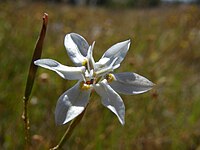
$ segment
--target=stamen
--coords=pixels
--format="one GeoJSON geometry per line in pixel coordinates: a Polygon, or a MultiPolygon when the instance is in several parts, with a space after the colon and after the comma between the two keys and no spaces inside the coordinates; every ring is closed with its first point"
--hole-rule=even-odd
{"type": "Polygon", "coordinates": [[[113,74],[107,74],[105,78],[105,80],[106,78],[108,83],[109,83],[113,81],[115,79],[113,74]]]}
{"type": "Polygon", "coordinates": [[[95,69],[95,64],[94,66],[95,62],[93,56],[93,52],[95,41],[92,43],[90,54],[89,62],[92,69],[95,69]]]}
{"type": "Polygon", "coordinates": [[[87,64],[89,71],[93,69],[94,69],[94,65],[95,63],[93,57],[93,50],[95,42],[94,43],[93,41],[92,46],[89,46],[87,54],[87,58],[88,60],[87,64]]]}
{"type": "Polygon", "coordinates": [[[114,67],[113,66],[115,62],[116,62],[118,58],[115,58],[109,66],[98,71],[96,73],[98,76],[102,76],[114,70],[114,67]]]}
{"type": "Polygon", "coordinates": [[[87,66],[87,59],[84,59],[83,63],[82,61],[82,66],[88,67],[87,66]]]}
{"type": "Polygon", "coordinates": [[[90,84],[86,84],[82,81],[80,84],[80,89],[83,90],[90,90],[91,89],[91,85],[90,84]]]}
{"type": "Polygon", "coordinates": [[[90,68],[90,64],[88,60],[87,64],[87,68],[89,72],[91,71],[90,68]]]}

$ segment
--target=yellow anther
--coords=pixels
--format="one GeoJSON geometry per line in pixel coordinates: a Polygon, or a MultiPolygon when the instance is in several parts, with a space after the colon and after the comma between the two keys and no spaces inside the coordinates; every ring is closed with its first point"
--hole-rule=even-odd
{"type": "Polygon", "coordinates": [[[83,62],[82,61],[82,66],[87,66],[87,60],[85,58],[83,62]]]}
{"type": "Polygon", "coordinates": [[[92,86],[83,82],[81,82],[80,85],[80,89],[83,90],[89,90],[91,87],[92,86]]]}
{"type": "Polygon", "coordinates": [[[113,81],[115,79],[113,75],[112,74],[108,74],[107,73],[106,78],[108,82],[109,83],[113,81]]]}

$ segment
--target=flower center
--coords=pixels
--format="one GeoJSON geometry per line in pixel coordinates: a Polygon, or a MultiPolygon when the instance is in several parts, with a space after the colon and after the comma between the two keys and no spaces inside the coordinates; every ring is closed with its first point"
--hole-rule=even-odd
{"type": "Polygon", "coordinates": [[[107,75],[115,69],[119,67],[119,64],[116,64],[115,66],[115,62],[116,62],[118,58],[110,59],[102,59],[102,61],[95,63],[94,59],[92,55],[93,47],[94,47],[94,43],[89,47],[86,58],[82,63],[82,64],[85,68],[85,72],[83,72],[83,76],[84,84],[86,85],[90,85],[97,84],[103,80],[104,79],[106,79],[110,81],[112,80],[112,76],[107,75]]]}
{"type": "Polygon", "coordinates": [[[94,70],[94,64],[91,65],[90,61],[89,60],[85,63],[84,67],[85,65],[86,69],[84,73],[83,74],[84,78],[84,82],[86,85],[90,85],[98,83],[100,81],[101,81],[102,76],[101,74],[97,74],[97,71],[95,71],[95,69],[99,70],[100,69],[95,68],[94,70]]]}
{"type": "Polygon", "coordinates": [[[94,80],[95,79],[92,79],[89,81],[84,82],[88,85],[93,84],[94,80]]]}

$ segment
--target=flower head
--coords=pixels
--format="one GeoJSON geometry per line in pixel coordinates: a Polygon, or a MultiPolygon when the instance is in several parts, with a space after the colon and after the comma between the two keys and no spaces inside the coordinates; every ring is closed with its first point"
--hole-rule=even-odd
{"type": "Polygon", "coordinates": [[[84,110],[88,103],[91,92],[93,89],[100,95],[102,104],[114,113],[118,118],[122,126],[125,122],[124,118],[125,114],[125,107],[121,97],[118,93],[129,95],[143,93],[151,89],[153,85],[153,83],[147,79],[135,73],[130,72],[118,73],[113,73],[114,70],[118,68],[125,57],[129,49],[130,43],[130,39],[116,44],[109,48],[103,55],[98,62],[95,62],[93,56],[93,51],[95,42],[90,46],[84,38],[78,34],[74,33],[70,33],[65,36],[64,44],[68,54],[70,58],[77,67],[71,67],[63,65],[56,61],[51,59],[40,59],[35,61],[34,64],[54,71],[62,77],[62,78],[70,80],[78,80],[78,82],[71,88],[62,94],[59,98],[56,106],[55,115],[55,119],[57,124],[64,124],[70,121],[80,114],[84,110]]]}

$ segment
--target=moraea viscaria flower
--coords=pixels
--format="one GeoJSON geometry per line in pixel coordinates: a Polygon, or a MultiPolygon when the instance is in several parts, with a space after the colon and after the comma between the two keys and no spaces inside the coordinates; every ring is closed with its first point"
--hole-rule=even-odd
{"type": "Polygon", "coordinates": [[[72,60],[76,67],[71,67],[63,65],[56,61],[51,59],[40,59],[35,61],[34,64],[53,71],[54,71],[58,74],[63,78],[69,80],[78,80],[78,82],[71,88],[62,94],[59,98],[56,106],[55,115],[55,119],[57,124],[64,124],[70,121],[76,117],[83,112],[89,101],[90,95],[93,89],[100,95],[102,104],[114,113],[118,118],[121,124],[124,125],[125,121],[124,117],[125,115],[125,107],[121,97],[118,93],[128,95],[144,93],[152,88],[153,83],[144,77],[132,72],[117,73],[113,73],[114,70],[118,68],[125,57],[129,48],[130,44],[130,40],[123,41],[116,44],[109,48],[103,55],[98,62],[94,61],[93,55],[94,41],[91,46],[90,46],[84,38],[78,34],[74,33],[70,33],[65,36],[64,43],[65,47],[70,58],[72,60]]]}

